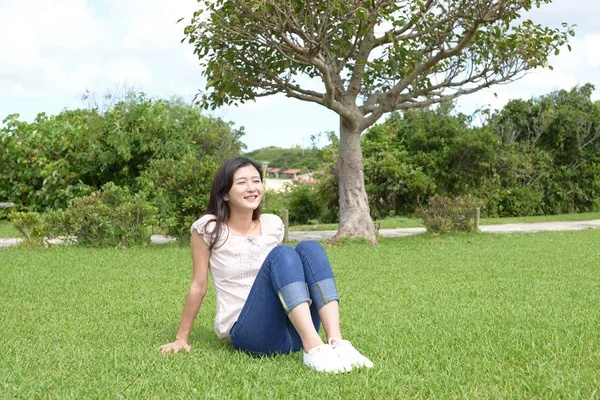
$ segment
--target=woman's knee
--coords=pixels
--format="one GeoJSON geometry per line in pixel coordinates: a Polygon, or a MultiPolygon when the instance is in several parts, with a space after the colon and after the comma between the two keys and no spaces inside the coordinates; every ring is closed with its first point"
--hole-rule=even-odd
{"type": "Polygon", "coordinates": [[[315,241],[311,240],[306,240],[308,241],[303,241],[299,243],[296,247],[296,252],[300,253],[309,254],[320,253],[324,253],[324,249],[321,244],[315,241]]]}
{"type": "Polygon", "coordinates": [[[270,252],[269,257],[271,261],[279,264],[288,265],[292,265],[299,262],[298,253],[291,247],[287,245],[278,245],[270,252]]]}
{"type": "Polygon", "coordinates": [[[281,283],[290,279],[304,281],[304,275],[302,262],[298,253],[291,247],[287,245],[281,245],[274,248],[269,255],[267,261],[272,278],[276,277],[276,282],[281,283]]]}
{"type": "Polygon", "coordinates": [[[321,244],[315,241],[303,241],[297,245],[295,249],[297,253],[302,261],[303,265],[307,271],[311,271],[312,274],[320,275],[319,270],[328,275],[332,273],[328,257],[324,249],[321,244]]]}

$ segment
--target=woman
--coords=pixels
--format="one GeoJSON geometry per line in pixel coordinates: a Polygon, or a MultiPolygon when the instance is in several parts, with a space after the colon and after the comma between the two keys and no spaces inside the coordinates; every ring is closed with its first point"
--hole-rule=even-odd
{"type": "Polygon", "coordinates": [[[190,352],[189,337],[193,323],[206,293],[209,267],[215,287],[217,307],[214,329],[220,339],[230,338],[234,348],[255,355],[270,355],[276,353],[289,353],[304,349],[303,358],[304,364],[318,371],[338,373],[361,367],[372,367],[373,363],[357,351],[349,341],[343,339],[340,330],[337,288],[328,259],[322,247],[314,241],[301,242],[295,249],[282,244],[284,229],[281,218],[270,214],[260,214],[260,204],[264,190],[260,165],[242,156],[227,161],[218,170],[213,181],[207,213],[192,225],[191,245],[193,264],[193,279],[186,298],[180,326],[174,342],[161,346],[162,353],[179,352],[182,348],[190,352]],[[323,344],[318,332],[322,322],[328,342],[323,344]]]}

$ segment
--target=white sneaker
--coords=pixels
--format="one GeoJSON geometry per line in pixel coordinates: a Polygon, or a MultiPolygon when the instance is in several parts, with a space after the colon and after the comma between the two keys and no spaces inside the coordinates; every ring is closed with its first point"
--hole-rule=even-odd
{"type": "Polygon", "coordinates": [[[363,367],[370,368],[374,366],[373,362],[364,356],[354,348],[350,341],[334,338],[330,338],[329,342],[332,346],[333,350],[344,363],[344,364],[359,368],[363,367]],[[334,339],[335,343],[331,344],[334,339]]]}
{"type": "Polygon", "coordinates": [[[330,344],[322,344],[310,350],[308,353],[304,352],[303,359],[304,364],[320,372],[324,372],[339,373],[348,372],[352,369],[351,365],[343,363],[330,344]]]}

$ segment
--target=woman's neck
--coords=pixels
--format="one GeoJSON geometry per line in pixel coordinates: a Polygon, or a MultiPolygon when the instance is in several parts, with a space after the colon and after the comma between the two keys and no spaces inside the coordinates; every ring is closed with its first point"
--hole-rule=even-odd
{"type": "Polygon", "coordinates": [[[230,210],[230,215],[227,221],[227,226],[232,230],[239,234],[243,235],[247,235],[253,232],[258,227],[258,223],[252,219],[253,213],[237,213],[230,210]]]}

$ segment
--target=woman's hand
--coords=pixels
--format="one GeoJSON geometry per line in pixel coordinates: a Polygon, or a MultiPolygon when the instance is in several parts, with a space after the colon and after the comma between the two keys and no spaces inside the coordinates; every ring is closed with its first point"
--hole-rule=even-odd
{"type": "Polygon", "coordinates": [[[160,346],[160,351],[164,354],[171,352],[177,353],[183,349],[184,349],[189,352],[191,350],[191,346],[186,342],[180,339],[176,339],[174,342],[160,346]]]}

